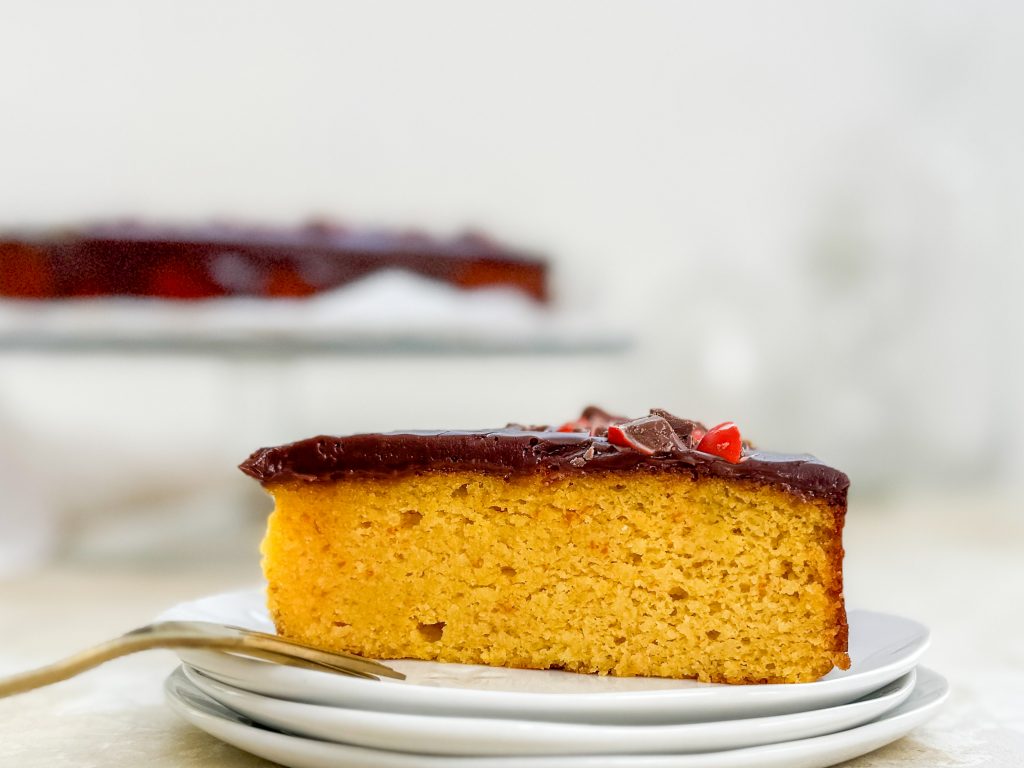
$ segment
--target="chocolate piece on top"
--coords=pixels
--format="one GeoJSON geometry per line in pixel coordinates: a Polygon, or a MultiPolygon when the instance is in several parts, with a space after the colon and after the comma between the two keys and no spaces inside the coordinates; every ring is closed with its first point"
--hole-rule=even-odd
{"type": "Polygon", "coordinates": [[[652,455],[671,452],[684,449],[684,446],[667,420],[659,416],[648,416],[611,426],[608,431],[608,438],[613,444],[631,448],[645,455],[652,455]]]}
{"type": "Polygon", "coordinates": [[[652,408],[649,413],[653,416],[659,416],[664,419],[671,425],[677,436],[686,448],[694,449],[707,429],[701,422],[681,418],[659,408],[652,408]]]}
{"type": "Polygon", "coordinates": [[[580,420],[588,426],[590,434],[596,436],[606,436],[610,425],[619,424],[629,420],[625,417],[614,415],[594,405],[590,405],[585,408],[581,415],[580,420]]]}

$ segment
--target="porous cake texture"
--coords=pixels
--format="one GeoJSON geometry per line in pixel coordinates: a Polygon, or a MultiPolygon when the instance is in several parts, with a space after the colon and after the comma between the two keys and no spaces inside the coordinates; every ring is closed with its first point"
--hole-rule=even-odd
{"type": "Polygon", "coordinates": [[[605,674],[659,676],[732,683],[808,682],[849,663],[841,568],[846,476],[806,457],[784,457],[745,450],[738,462],[723,460],[702,437],[715,432],[693,422],[692,435],[675,425],[668,448],[649,422],[632,431],[627,421],[608,439],[607,423],[595,418],[562,433],[516,429],[473,433],[420,433],[321,438],[258,452],[242,468],[263,481],[276,502],[263,546],[269,609],[280,634],[312,644],[380,659],[409,658],[605,674]]]}

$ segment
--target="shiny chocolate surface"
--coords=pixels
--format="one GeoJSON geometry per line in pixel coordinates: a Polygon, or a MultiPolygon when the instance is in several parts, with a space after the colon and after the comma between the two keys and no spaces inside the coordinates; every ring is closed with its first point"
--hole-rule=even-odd
{"type": "Polygon", "coordinates": [[[849,480],[846,475],[808,455],[792,455],[746,449],[738,464],[685,446],[684,442],[652,455],[611,444],[606,437],[582,431],[568,432],[530,429],[506,428],[474,431],[417,431],[314,437],[289,444],[257,450],[240,467],[242,471],[265,484],[287,481],[326,482],[358,475],[385,475],[431,471],[469,470],[509,476],[527,473],[564,474],[610,472],[626,474],[640,472],[671,472],[698,478],[713,477],[751,481],[773,486],[808,497],[819,498],[836,505],[845,505],[849,480]]]}

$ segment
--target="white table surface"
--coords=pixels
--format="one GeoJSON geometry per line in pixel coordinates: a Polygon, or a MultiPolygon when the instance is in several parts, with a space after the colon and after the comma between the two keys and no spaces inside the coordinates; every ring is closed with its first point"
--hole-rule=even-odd
{"type": "MultiPolygon", "coordinates": [[[[846,764],[851,768],[900,766],[1017,768],[1024,765],[1024,606],[1018,595],[1024,586],[1024,515],[1005,502],[997,504],[968,499],[931,501],[918,498],[885,505],[854,502],[848,519],[846,572],[848,605],[906,614],[932,626],[934,643],[923,662],[949,677],[954,693],[940,716],[899,742],[846,764]]],[[[179,720],[163,703],[161,683],[177,662],[170,652],[152,652],[114,662],[63,684],[0,701],[0,766],[74,768],[140,766],[149,768],[270,765],[218,741],[179,720]]],[[[147,565],[141,563],[60,565],[0,583],[0,674],[43,663],[146,622],[163,608],[191,597],[252,585],[259,577],[255,547],[251,559],[227,558],[222,561],[176,565],[166,559],[147,565]]]]}

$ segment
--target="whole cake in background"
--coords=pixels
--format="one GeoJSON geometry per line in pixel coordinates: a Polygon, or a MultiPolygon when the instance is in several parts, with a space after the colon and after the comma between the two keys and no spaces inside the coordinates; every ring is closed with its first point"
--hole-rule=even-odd
{"type": "Polygon", "coordinates": [[[263,547],[269,609],[280,634],[312,644],[380,659],[408,658],[605,674],[674,677],[726,683],[781,683],[814,681],[835,667],[848,668],[846,617],[842,589],[842,535],[849,481],[846,475],[809,457],[766,453],[750,448],[732,422],[709,428],[658,409],[632,421],[589,407],[580,418],[557,427],[510,425],[506,429],[323,436],[255,452],[240,468],[263,484],[276,500],[263,547]]]}
{"type": "Polygon", "coordinates": [[[547,264],[543,259],[506,248],[477,233],[444,240],[419,233],[350,229],[336,224],[314,223],[296,229],[215,225],[188,228],[119,223],[74,229],[0,233],[0,297],[42,300],[122,296],[194,300],[233,296],[272,298],[299,298],[333,290],[385,269],[403,270],[465,289],[500,287],[512,289],[542,303],[549,299],[547,264]]]}

